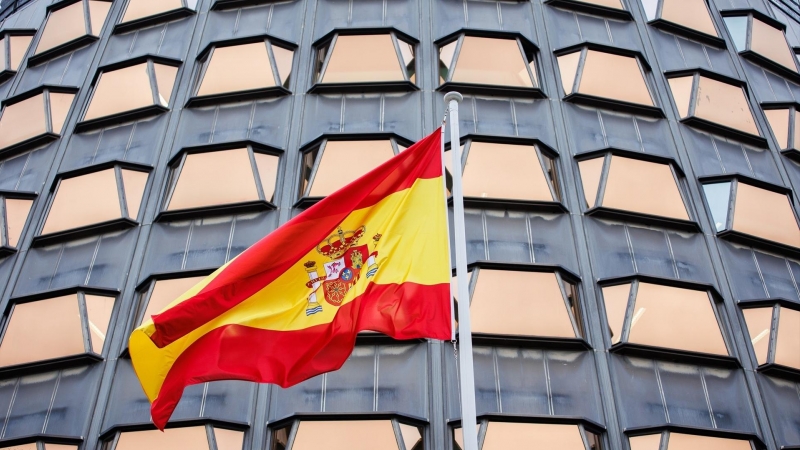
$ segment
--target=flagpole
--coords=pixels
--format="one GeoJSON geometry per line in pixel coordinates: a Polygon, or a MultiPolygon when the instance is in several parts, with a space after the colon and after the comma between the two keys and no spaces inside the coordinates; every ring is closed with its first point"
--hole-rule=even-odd
{"type": "Polygon", "coordinates": [[[474,384],[474,374],[468,281],[466,245],[462,179],[462,166],[460,150],[459,116],[458,108],[459,102],[463,100],[463,96],[457,92],[448,92],[443,99],[448,107],[448,119],[450,126],[450,141],[453,160],[452,169],[453,182],[452,193],[454,209],[454,221],[457,286],[459,329],[460,361],[460,385],[462,414],[461,419],[464,446],[464,450],[478,450],[477,439],[476,410],[474,384]]]}

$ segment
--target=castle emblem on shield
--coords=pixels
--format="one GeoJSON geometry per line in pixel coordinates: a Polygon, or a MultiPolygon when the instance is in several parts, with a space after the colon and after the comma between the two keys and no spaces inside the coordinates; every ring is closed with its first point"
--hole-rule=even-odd
{"type": "MultiPolygon", "coordinates": [[[[367,279],[373,277],[379,268],[376,262],[377,251],[370,252],[367,244],[359,245],[359,241],[366,232],[366,228],[362,226],[352,231],[344,231],[339,227],[336,233],[330,236],[316,247],[317,253],[330,260],[322,264],[323,274],[319,269],[316,261],[308,261],[304,265],[310,279],[305,285],[313,291],[309,294],[306,312],[307,316],[315,314],[323,310],[318,298],[320,294],[328,304],[337,307],[341,305],[346,295],[365,271],[367,279]]],[[[377,233],[373,238],[373,245],[376,246],[382,235],[377,233]]]]}

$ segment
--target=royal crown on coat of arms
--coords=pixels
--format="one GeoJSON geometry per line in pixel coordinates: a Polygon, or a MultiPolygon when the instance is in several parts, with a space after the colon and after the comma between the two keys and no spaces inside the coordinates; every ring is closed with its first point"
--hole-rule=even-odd
{"type": "MultiPolygon", "coordinates": [[[[309,278],[305,286],[313,290],[309,296],[306,311],[307,316],[323,311],[316,294],[321,288],[323,297],[327,303],[336,307],[340,306],[349,290],[359,281],[362,268],[366,267],[366,279],[374,276],[378,269],[377,260],[378,252],[374,249],[370,254],[368,244],[359,245],[359,241],[367,231],[364,225],[354,230],[347,232],[338,227],[336,233],[330,236],[316,247],[317,253],[331,260],[323,264],[324,274],[320,274],[316,261],[307,261],[304,266],[309,278]]],[[[373,238],[373,244],[375,248],[383,235],[377,233],[373,238]]]]}

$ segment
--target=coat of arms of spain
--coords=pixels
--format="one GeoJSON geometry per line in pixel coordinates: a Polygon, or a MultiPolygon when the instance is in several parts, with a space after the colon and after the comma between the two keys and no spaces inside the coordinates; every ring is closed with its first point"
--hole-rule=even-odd
{"type": "MultiPolygon", "coordinates": [[[[336,233],[330,236],[316,247],[317,252],[331,261],[321,264],[325,274],[320,274],[316,261],[309,261],[304,264],[309,278],[305,286],[313,290],[308,297],[308,304],[306,310],[306,316],[315,314],[323,310],[318,298],[319,293],[328,304],[337,307],[341,305],[347,292],[351,289],[360,278],[362,272],[366,267],[366,277],[371,278],[379,270],[376,261],[378,253],[374,250],[370,253],[368,244],[359,244],[359,240],[366,234],[366,228],[362,226],[352,231],[344,231],[339,227],[336,233]]],[[[376,246],[382,235],[377,233],[373,238],[373,245],[376,246]]]]}

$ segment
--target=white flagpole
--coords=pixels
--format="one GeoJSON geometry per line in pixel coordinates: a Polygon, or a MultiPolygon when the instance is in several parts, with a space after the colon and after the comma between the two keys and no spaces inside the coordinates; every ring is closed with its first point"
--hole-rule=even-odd
{"type": "Polygon", "coordinates": [[[453,183],[452,194],[454,209],[454,220],[457,286],[458,297],[460,361],[460,383],[462,415],[462,426],[464,450],[478,450],[477,439],[476,408],[474,386],[474,374],[468,281],[466,245],[462,180],[462,166],[460,150],[459,118],[458,106],[463,97],[459,92],[448,92],[443,99],[448,107],[448,121],[450,125],[450,135],[451,151],[453,159],[452,170],[453,183]]]}

